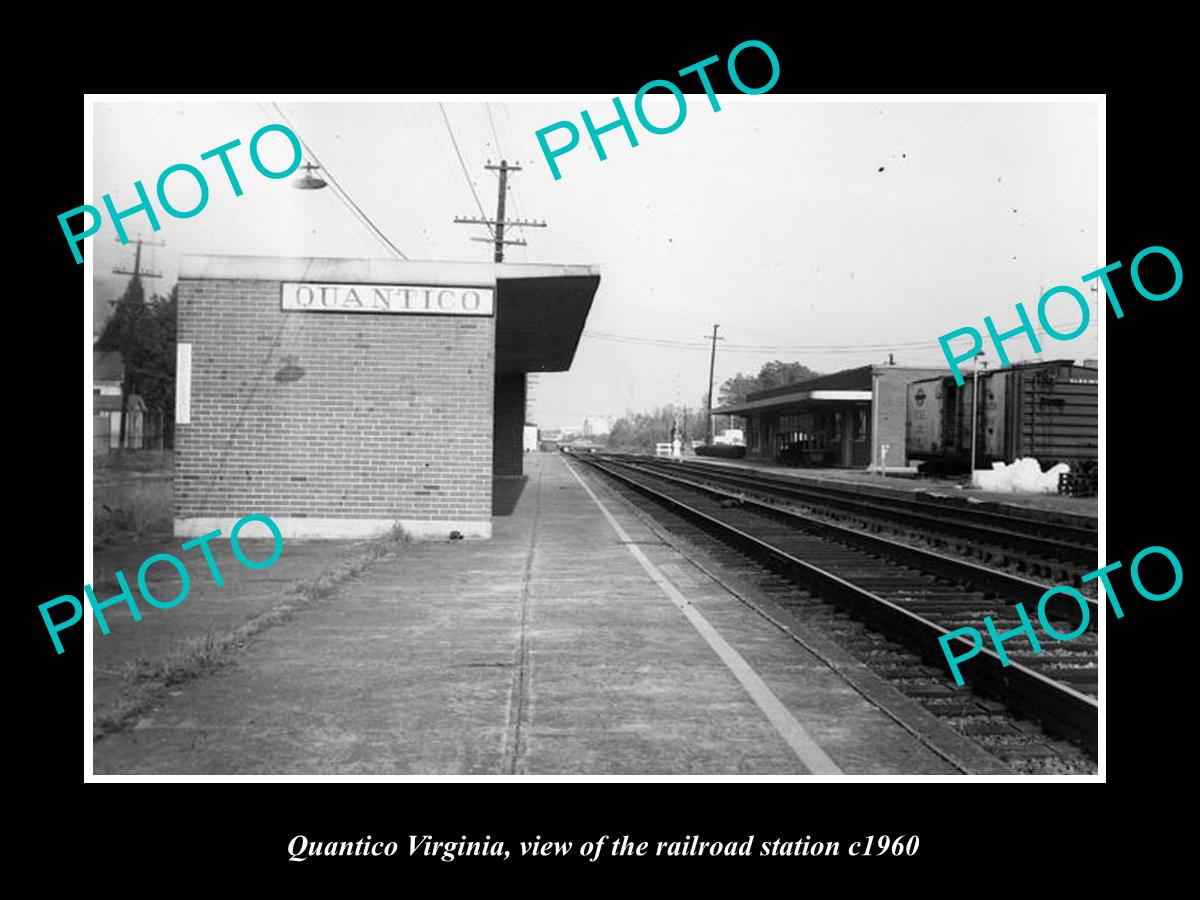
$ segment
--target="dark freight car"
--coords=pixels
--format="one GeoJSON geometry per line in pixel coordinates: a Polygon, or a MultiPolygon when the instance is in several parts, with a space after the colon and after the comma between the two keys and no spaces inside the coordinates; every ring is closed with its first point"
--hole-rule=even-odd
{"type": "MultiPolygon", "coordinates": [[[[977,409],[976,467],[987,468],[993,462],[1012,463],[1016,458],[1037,458],[1044,469],[1057,462],[1094,462],[1098,456],[1098,370],[1061,360],[1022,364],[979,375],[980,402],[977,409]]],[[[924,462],[923,471],[966,471],[970,466],[972,409],[974,378],[968,376],[962,387],[957,387],[951,375],[912,383],[907,390],[906,451],[909,459],[924,462]]]]}

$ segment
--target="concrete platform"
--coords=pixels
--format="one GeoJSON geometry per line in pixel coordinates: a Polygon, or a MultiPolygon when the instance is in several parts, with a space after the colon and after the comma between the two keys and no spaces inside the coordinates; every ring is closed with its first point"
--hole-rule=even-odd
{"type": "Polygon", "coordinates": [[[807,468],[780,466],[757,460],[729,460],[706,457],[686,457],[686,461],[740,469],[750,469],[800,481],[831,482],[839,486],[864,493],[923,494],[933,498],[943,498],[957,503],[979,504],[1018,514],[1039,517],[1039,513],[1081,518],[1094,527],[1098,514],[1098,498],[1080,498],[1056,495],[1038,495],[991,492],[966,487],[963,481],[941,478],[905,476],[904,472],[881,475],[857,469],[807,468]]]}
{"type": "MultiPolygon", "coordinates": [[[[527,481],[509,516],[497,517],[491,542],[415,543],[378,559],[326,600],[297,610],[288,620],[253,637],[231,666],[177,687],[130,726],[94,742],[96,774],[376,774],[380,775],[539,774],[640,775],[705,774],[955,774],[952,766],[865,698],[846,678],[746,607],[659,539],[623,501],[562,454],[527,454],[527,481]]],[[[331,543],[311,544],[314,559],[330,560],[331,543]]],[[[238,582],[221,587],[223,604],[236,600],[238,582]]],[[[187,621],[204,622],[204,610],[197,607],[187,621]]]]}

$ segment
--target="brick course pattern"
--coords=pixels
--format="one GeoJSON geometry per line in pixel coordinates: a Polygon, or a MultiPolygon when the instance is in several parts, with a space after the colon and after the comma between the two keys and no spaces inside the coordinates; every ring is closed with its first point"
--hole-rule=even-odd
{"type": "Polygon", "coordinates": [[[191,423],[176,427],[175,518],[238,516],[253,512],[271,516],[440,521],[491,520],[495,319],[484,317],[282,311],[280,281],[184,279],[179,284],[178,341],[192,343],[191,423]]]}

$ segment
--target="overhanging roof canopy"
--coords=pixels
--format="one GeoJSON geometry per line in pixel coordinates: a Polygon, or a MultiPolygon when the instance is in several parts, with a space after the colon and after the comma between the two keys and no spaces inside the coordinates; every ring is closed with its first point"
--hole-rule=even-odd
{"type": "Polygon", "coordinates": [[[448,286],[491,288],[496,291],[496,371],[502,373],[569,370],[599,282],[599,272],[596,266],[474,262],[188,255],[182,258],[180,278],[448,286]]]}
{"type": "MultiPolygon", "coordinates": [[[[585,274],[566,274],[535,277],[521,276],[511,277],[505,272],[500,273],[497,282],[496,371],[502,373],[541,371],[564,371],[570,368],[599,280],[599,275],[590,270],[585,274]]],[[[495,268],[506,270],[509,264],[499,264],[495,268]]],[[[587,271],[589,267],[568,267],[587,271]]],[[[537,268],[522,265],[521,269],[537,268]]]]}
{"type": "Polygon", "coordinates": [[[771,409],[782,409],[802,404],[806,405],[823,402],[871,401],[872,397],[872,365],[846,370],[767,390],[750,393],[743,402],[714,410],[717,414],[740,414],[771,409]]]}
{"type": "Polygon", "coordinates": [[[767,409],[777,409],[816,402],[844,402],[857,401],[870,402],[873,393],[869,390],[813,390],[811,391],[801,391],[756,401],[747,401],[743,403],[715,409],[714,414],[739,414],[767,409]]]}

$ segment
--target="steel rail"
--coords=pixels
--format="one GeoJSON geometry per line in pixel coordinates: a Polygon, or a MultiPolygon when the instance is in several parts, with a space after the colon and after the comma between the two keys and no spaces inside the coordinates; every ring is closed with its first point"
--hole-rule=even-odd
{"type": "MultiPolygon", "coordinates": [[[[782,569],[789,577],[863,620],[870,626],[899,639],[912,651],[938,667],[946,662],[939,639],[951,631],[943,627],[778,548],[768,542],[716,518],[615,469],[612,463],[581,455],[577,458],[733,545],[767,559],[782,569]]],[[[1094,699],[1018,663],[1003,664],[994,651],[984,648],[973,658],[970,675],[970,687],[1039,722],[1047,730],[1081,742],[1094,756],[1098,746],[1098,703],[1094,699]]],[[[951,641],[960,654],[974,646],[961,637],[951,641]]],[[[656,478],[666,478],[658,473],[641,469],[641,474],[656,478]]],[[[688,484],[716,495],[725,492],[688,484]]],[[[755,504],[777,514],[782,511],[755,504]]]]}
{"type": "MultiPolygon", "coordinates": [[[[762,473],[741,473],[726,467],[682,461],[669,464],[721,482],[860,514],[867,518],[882,519],[924,525],[935,531],[976,539],[988,539],[999,545],[1020,549],[1050,550],[1074,561],[1087,563],[1097,557],[1097,531],[1066,523],[1042,522],[1005,513],[967,508],[915,498],[907,499],[862,494],[830,485],[813,485],[762,473]]],[[[637,458],[638,462],[658,467],[668,465],[651,458],[637,458]]]]}
{"type": "MultiPolygon", "coordinates": [[[[882,557],[890,558],[926,572],[1025,605],[1034,610],[1049,586],[966,560],[810,517],[793,510],[784,509],[706,484],[644,466],[641,460],[616,464],[723,498],[737,500],[741,506],[787,522],[808,531],[858,547],[882,557]]],[[[1077,626],[1081,620],[1081,611],[1076,600],[1057,593],[1046,605],[1046,616],[1059,620],[1068,621],[1077,626]]],[[[1091,621],[1098,621],[1098,602],[1085,597],[1091,621]]]]}

